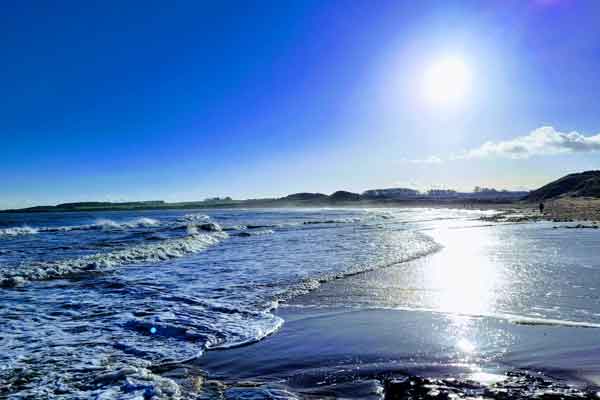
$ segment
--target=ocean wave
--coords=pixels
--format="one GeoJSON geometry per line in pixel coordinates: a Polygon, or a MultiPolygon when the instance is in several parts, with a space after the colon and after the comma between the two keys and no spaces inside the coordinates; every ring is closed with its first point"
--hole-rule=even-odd
{"type": "MultiPolygon", "coordinates": [[[[189,311],[186,315],[164,313],[147,319],[141,318],[132,318],[124,323],[125,327],[144,335],[167,341],[178,340],[183,343],[174,354],[174,359],[179,358],[191,359],[201,356],[206,349],[222,349],[238,347],[257,342],[279,330],[285,322],[282,318],[273,314],[269,310],[263,311],[253,311],[232,309],[226,311],[209,305],[208,307],[214,314],[197,315],[197,318],[191,319],[189,311]]],[[[163,356],[169,351],[165,349],[163,356]]],[[[140,348],[139,352],[146,352],[140,348]]]]}
{"type": "Polygon", "coordinates": [[[25,235],[33,235],[38,233],[39,229],[27,226],[22,226],[20,227],[12,227],[8,228],[0,229],[0,237],[11,237],[25,235]]]}
{"type": "Polygon", "coordinates": [[[111,220],[102,220],[97,222],[96,225],[111,227],[122,228],[150,227],[157,226],[161,224],[158,220],[146,217],[141,217],[134,220],[126,222],[120,223],[116,223],[111,220]]]}
{"type": "MultiPolygon", "coordinates": [[[[117,399],[182,399],[182,386],[173,379],[161,376],[151,370],[151,365],[129,365],[121,361],[115,365],[89,365],[92,363],[78,364],[78,368],[71,365],[51,366],[42,366],[40,371],[28,372],[31,368],[24,362],[11,367],[0,369],[0,378],[11,390],[11,394],[18,398],[46,399],[53,398],[62,398],[66,395],[70,398],[117,399]],[[86,380],[78,382],[73,381],[74,376],[81,376],[94,370],[93,376],[88,376],[86,380]],[[27,382],[29,380],[38,380],[42,381],[35,385],[27,382]]],[[[0,395],[2,395],[2,387],[0,387],[0,395]]]]}
{"type": "Polygon", "coordinates": [[[325,224],[340,224],[353,223],[360,222],[361,218],[344,218],[340,219],[336,219],[318,220],[312,220],[304,221],[303,223],[304,225],[325,224]]]}
{"type": "Polygon", "coordinates": [[[338,224],[347,224],[360,222],[362,218],[343,218],[339,219],[310,220],[294,222],[289,222],[274,224],[250,224],[229,226],[222,229],[228,231],[237,230],[235,231],[258,230],[262,230],[259,232],[267,232],[271,233],[271,229],[282,228],[290,228],[304,226],[338,224]]]}
{"type": "Polygon", "coordinates": [[[58,279],[82,273],[101,272],[110,270],[118,266],[148,263],[158,263],[202,251],[228,237],[226,232],[215,232],[210,234],[202,234],[194,233],[183,238],[165,240],[161,242],[146,244],[111,252],[91,255],[73,259],[51,262],[39,262],[21,265],[9,268],[0,266],[0,287],[18,286],[28,281],[58,279]]]}
{"type": "Polygon", "coordinates": [[[428,236],[423,234],[418,234],[421,238],[414,243],[410,252],[399,256],[392,260],[383,263],[365,264],[356,264],[340,272],[325,273],[318,276],[305,279],[289,288],[284,294],[279,297],[278,301],[288,301],[295,297],[308,293],[317,289],[324,283],[357,275],[368,272],[387,268],[428,256],[441,250],[444,247],[428,236]]]}
{"type": "Polygon", "coordinates": [[[207,221],[211,218],[208,215],[196,213],[191,213],[193,214],[187,214],[182,216],[178,218],[179,221],[186,222],[192,222],[207,221]]]}
{"type": "Polygon", "coordinates": [[[40,228],[40,232],[63,232],[81,230],[96,230],[100,229],[105,230],[110,230],[129,229],[141,227],[152,227],[160,225],[160,221],[150,218],[142,217],[130,221],[118,222],[108,219],[99,219],[93,224],[69,226],[53,227],[48,227],[40,228]]]}
{"type": "Polygon", "coordinates": [[[278,227],[278,225],[253,224],[249,224],[244,226],[243,225],[244,229],[258,229],[271,228],[278,227]]]}
{"type": "Polygon", "coordinates": [[[146,228],[153,227],[160,225],[160,221],[150,218],[142,217],[130,221],[118,222],[108,219],[98,219],[95,223],[91,224],[67,226],[47,227],[37,227],[23,226],[0,229],[0,237],[11,237],[25,235],[32,235],[40,233],[66,232],[75,231],[98,230],[117,230],[138,228],[142,227],[146,228]]]}
{"type": "Polygon", "coordinates": [[[117,370],[109,371],[98,375],[91,384],[102,387],[103,389],[87,392],[93,394],[95,399],[143,399],[147,398],[160,399],[182,399],[181,387],[177,382],[172,379],[164,377],[154,373],[149,368],[130,366],[126,366],[117,370]]]}
{"type": "Polygon", "coordinates": [[[207,223],[197,224],[190,224],[175,226],[174,228],[170,228],[170,230],[181,230],[185,229],[188,235],[198,234],[200,230],[204,231],[213,232],[220,232],[225,230],[218,224],[211,222],[207,223]]]}
{"type": "Polygon", "coordinates": [[[251,324],[249,320],[239,319],[237,324],[228,323],[228,336],[226,340],[222,340],[217,342],[207,344],[207,349],[227,349],[244,346],[253,343],[257,342],[278,331],[284,325],[284,319],[268,312],[257,314],[261,316],[254,319],[251,324]]]}
{"type": "Polygon", "coordinates": [[[237,236],[245,237],[256,236],[267,235],[272,234],[275,232],[274,231],[270,229],[266,229],[264,230],[260,230],[254,231],[248,232],[250,231],[242,231],[238,233],[237,232],[237,236]]]}

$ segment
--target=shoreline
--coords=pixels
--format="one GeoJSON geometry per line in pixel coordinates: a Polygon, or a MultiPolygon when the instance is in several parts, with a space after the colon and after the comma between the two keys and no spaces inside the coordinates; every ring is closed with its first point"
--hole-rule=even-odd
{"type": "MultiPolygon", "coordinates": [[[[460,398],[477,395],[493,399],[539,398],[540,394],[564,399],[595,398],[600,382],[600,366],[597,362],[597,326],[589,324],[516,315],[511,317],[481,314],[454,314],[441,309],[433,312],[427,309],[356,305],[352,301],[366,295],[376,303],[392,289],[410,296],[421,293],[410,282],[396,287],[396,279],[425,270],[435,274],[449,262],[476,255],[463,251],[461,244],[471,248],[478,233],[470,233],[458,240],[453,229],[452,239],[456,245],[419,259],[325,283],[318,288],[282,304],[273,313],[285,320],[282,328],[259,342],[233,349],[209,351],[191,364],[205,371],[207,382],[218,386],[224,395],[231,391],[251,396],[280,390],[283,398],[352,398],[397,399],[410,393],[423,399],[456,395],[460,398]],[[348,301],[345,307],[332,305],[348,301]],[[385,283],[377,290],[376,282],[385,283]]],[[[476,286],[465,285],[458,293],[465,291],[464,305],[472,304],[473,298],[485,303],[476,286]]]]}
{"type": "MultiPolygon", "coordinates": [[[[573,224],[526,223],[543,218],[530,208],[507,208],[499,213],[445,209],[321,209],[197,212],[223,219],[240,231],[261,224],[282,222],[280,235],[233,237],[217,250],[204,252],[198,258],[147,269],[145,264],[120,270],[119,276],[104,275],[96,281],[79,280],[39,286],[47,290],[67,284],[73,288],[66,299],[90,299],[90,286],[104,297],[128,295],[135,300],[146,284],[162,283],[150,314],[134,315],[126,325],[104,323],[113,333],[130,339],[137,352],[131,362],[152,359],[154,345],[160,357],[142,369],[109,370],[115,380],[102,383],[103,389],[120,391],[120,382],[140,379],[152,389],[190,392],[190,398],[206,398],[208,392],[216,394],[212,398],[353,398],[394,399],[416,389],[415,398],[428,398],[432,389],[444,398],[454,394],[467,398],[473,389],[488,398],[527,398],[556,389],[560,394],[588,396],[581,388],[600,386],[600,370],[596,340],[600,319],[594,307],[600,275],[595,249],[600,238],[595,231],[553,230],[573,224]],[[256,338],[251,344],[228,349],[213,347],[198,358],[197,343],[238,343],[237,337],[256,338]],[[523,222],[490,223],[480,220],[496,215],[506,219],[526,218],[523,222]],[[287,290],[298,278],[312,278],[296,292],[287,290]],[[245,259],[262,261],[245,273],[245,259]],[[224,293],[231,281],[230,271],[238,276],[234,289],[224,293]],[[280,274],[284,261],[293,261],[288,270],[296,274],[280,274]],[[203,301],[215,294],[225,306],[203,301]],[[285,318],[286,323],[275,328],[269,321],[285,318]],[[245,289],[255,290],[258,296],[244,296],[245,289]],[[174,297],[170,283],[183,295],[174,297]],[[263,257],[269,245],[276,251],[263,257]],[[208,325],[205,321],[215,321],[216,329],[208,325]],[[189,312],[199,313],[191,322],[189,312]],[[515,395],[502,397],[505,389],[515,395]],[[160,329],[147,331],[155,323],[160,329]],[[167,314],[172,309],[183,314],[167,314]],[[441,251],[422,251],[434,247],[441,251]]],[[[38,294],[40,314],[56,310],[36,284],[9,291],[9,303],[20,304],[21,291],[38,294]]],[[[43,354],[50,360],[59,359],[65,372],[79,354],[43,354]]],[[[114,218],[109,213],[55,216],[70,224],[77,218],[114,218]]],[[[89,239],[122,237],[122,229],[93,231],[89,239]]],[[[8,373],[15,390],[28,390],[16,369],[8,373]]],[[[158,213],[167,227],[186,213],[158,213]]],[[[153,225],[133,243],[142,243],[162,227],[153,225]]],[[[106,348],[98,348],[129,360],[127,350],[106,348]]],[[[53,376],[54,361],[34,365],[53,376]]],[[[132,306],[108,303],[128,316],[132,306]]],[[[56,334],[47,343],[55,343],[63,337],[59,326],[56,334]]],[[[98,320],[94,320],[87,332],[94,337],[98,320]]],[[[17,251],[28,240],[10,242],[17,251]]],[[[124,224],[128,231],[138,232],[136,224],[124,224]]],[[[37,329],[31,331],[30,339],[39,338],[37,329]]],[[[22,223],[33,218],[21,215],[22,223]]],[[[79,383],[69,378],[68,385],[79,383]]]]}

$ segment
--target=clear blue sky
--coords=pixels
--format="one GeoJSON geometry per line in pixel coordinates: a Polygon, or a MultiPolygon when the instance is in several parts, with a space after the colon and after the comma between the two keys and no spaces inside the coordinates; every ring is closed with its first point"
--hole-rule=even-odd
{"type": "Polygon", "coordinates": [[[219,195],[240,198],[280,195],[300,191],[364,190],[369,188],[399,186],[471,188],[475,186],[533,187],[572,171],[599,168],[600,133],[600,2],[559,0],[477,1],[300,1],[98,2],[5,2],[0,17],[0,46],[2,50],[0,126],[0,208],[71,201],[164,199],[169,201],[190,200],[219,195]],[[457,105],[425,102],[421,83],[430,67],[449,56],[460,59],[468,70],[468,90],[457,105]]]}

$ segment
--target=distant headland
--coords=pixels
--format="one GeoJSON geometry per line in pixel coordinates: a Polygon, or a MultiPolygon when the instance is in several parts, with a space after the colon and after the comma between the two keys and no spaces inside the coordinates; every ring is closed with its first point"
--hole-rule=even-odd
{"type": "Polygon", "coordinates": [[[527,196],[528,192],[497,191],[493,189],[483,189],[472,192],[459,192],[452,190],[432,190],[422,193],[412,189],[405,188],[370,189],[361,194],[344,191],[337,191],[329,195],[318,193],[311,193],[305,192],[292,194],[278,198],[267,198],[238,200],[227,197],[216,197],[199,201],[183,202],[167,202],[159,200],[132,202],[79,202],[65,203],[52,206],[39,206],[9,210],[4,210],[0,212],[21,212],[25,213],[48,212],[118,211],[161,209],[177,209],[216,208],[225,207],[229,208],[288,207],[362,206],[385,206],[434,203],[444,204],[459,203],[504,203],[517,201],[527,196]]]}
{"type": "Polygon", "coordinates": [[[367,190],[359,194],[341,190],[330,194],[304,192],[291,194],[280,198],[265,198],[238,200],[227,197],[209,198],[201,201],[181,202],[167,202],[160,200],[129,202],[78,202],[66,203],[50,206],[40,206],[0,211],[5,213],[10,212],[32,213],[41,212],[69,212],[168,209],[219,208],[297,207],[358,206],[379,206],[478,205],[512,204],[536,202],[569,198],[600,198],[600,171],[586,171],[586,172],[570,174],[533,191],[511,191],[477,187],[471,192],[461,192],[449,189],[433,189],[423,192],[408,188],[388,188],[367,190]]]}

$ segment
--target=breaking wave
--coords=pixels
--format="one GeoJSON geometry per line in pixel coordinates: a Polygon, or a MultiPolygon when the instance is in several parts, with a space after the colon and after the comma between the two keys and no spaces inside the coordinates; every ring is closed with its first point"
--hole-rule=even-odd
{"type": "Polygon", "coordinates": [[[238,233],[237,232],[237,236],[246,237],[254,236],[269,235],[274,233],[274,231],[270,229],[264,229],[266,230],[249,231],[251,232],[247,231],[244,230],[238,233]]]}
{"type": "Polygon", "coordinates": [[[179,221],[184,222],[202,222],[207,221],[211,218],[208,215],[196,213],[192,213],[194,214],[187,214],[182,216],[178,218],[179,221]]]}
{"type": "Polygon", "coordinates": [[[321,273],[317,278],[308,278],[289,288],[279,299],[279,301],[288,301],[297,296],[302,295],[317,289],[323,284],[328,282],[353,276],[368,272],[387,268],[428,256],[441,250],[444,247],[428,236],[422,234],[418,234],[420,240],[414,242],[410,252],[398,255],[394,259],[383,262],[371,264],[356,264],[349,267],[340,272],[321,273]]]}
{"type": "Polygon", "coordinates": [[[0,229],[0,237],[11,237],[25,235],[31,235],[39,233],[39,229],[30,227],[28,226],[23,226],[21,227],[15,227],[0,229]]]}
{"type": "Polygon", "coordinates": [[[62,232],[82,230],[96,230],[100,229],[105,230],[131,229],[141,227],[152,227],[160,225],[160,221],[150,218],[142,217],[130,221],[122,222],[118,222],[108,219],[99,219],[93,224],[69,226],[53,227],[47,227],[39,228],[39,232],[62,232]]]}
{"type": "Polygon", "coordinates": [[[25,281],[59,279],[86,272],[105,272],[118,266],[148,263],[157,263],[166,261],[202,251],[228,237],[226,232],[215,232],[211,234],[204,234],[194,233],[183,238],[169,239],[156,243],[146,244],[111,252],[91,255],[68,260],[48,262],[38,262],[20,265],[12,268],[0,267],[0,286],[16,286],[27,282],[25,281]]]}
{"type": "Polygon", "coordinates": [[[118,222],[108,219],[100,219],[92,224],[68,226],[48,227],[35,227],[25,226],[0,229],[0,237],[10,237],[26,235],[32,235],[40,233],[65,232],[75,231],[98,230],[117,230],[139,228],[143,227],[144,228],[154,227],[160,225],[160,221],[150,218],[142,217],[130,221],[118,222]]]}
{"type": "Polygon", "coordinates": [[[103,219],[99,220],[94,224],[88,226],[93,229],[99,228],[106,229],[124,229],[142,227],[151,227],[160,225],[159,221],[154,219],[145,217],[141,217],[131,221],[119,223],[109,219],[103,219]]]}

